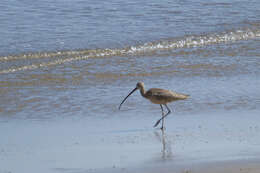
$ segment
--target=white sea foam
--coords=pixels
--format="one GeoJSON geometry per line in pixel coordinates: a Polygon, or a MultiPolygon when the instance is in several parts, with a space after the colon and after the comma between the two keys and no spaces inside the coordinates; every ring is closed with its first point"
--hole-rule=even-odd
{"type": "Polygon", "coordinates": [[[52,66],[69,62],[88,59],[89,58],[98,58],[116,56],[132,56],[149,53],[149,54],[158,51],[178,49],[183,48],[200,47],[204,46],[217,44],[234,42],[244,40],[256,39],[260,37],[260,29],[242,29],[232,31],[220,33],[214,33],[202,35],[198,35],[188,36],[181,38],[175,38],[171,39],[145,43],[142,45],[132,46],[124,48],[118,49],[100,49],[90,50],[68,51],[48,52],[38,53],[34,53],[26,54],[15,56],[10,56],[0,57],[0,62],[4,63],[4,62],[20,60],[39,59],[43,59],[47,58],[54,59],[47,62],[45,62],[18,67],[11,67],[8,69],[0,70],[0,74],[10,73],[13,72],[25,70],[31,70],[43,67],[52,66]]]}

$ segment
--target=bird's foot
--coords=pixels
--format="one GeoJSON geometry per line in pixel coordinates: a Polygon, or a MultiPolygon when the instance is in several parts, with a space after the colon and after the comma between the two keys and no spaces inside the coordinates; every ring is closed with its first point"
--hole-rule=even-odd
{"type": "Polygon", "coordinates": [[[165,130],[165,127],[162,126],[160,129],[163,131],[165,130]]]}

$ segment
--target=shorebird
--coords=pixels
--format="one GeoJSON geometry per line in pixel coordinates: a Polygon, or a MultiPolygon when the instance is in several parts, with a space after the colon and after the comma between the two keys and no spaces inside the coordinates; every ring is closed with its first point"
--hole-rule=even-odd
{"type": "Polygon", "coordinates": [[[178,93],[168,90],[157,88],[152,88],[147,91],[145,91],[144,84],[143,82],[138,82],[136,85],[136,86],[124,99],[119,106],[119,111],[122,105],[129,96],[137,90],[139,89],[140,90],[140,94],[145,98],[149,100],[153,103],[156,104],[160,104],[160,105],[162,112],[162,118],[161,118],[155,123],[154,127],[157,127],[160,122],[162,121],[162,125],[161,128],[163,131],[164,127],[164,118],[171,113],[171,111],[167,105],[167,103],[169,103],[175,101],[187,99],[189,96],[189,95],[178,93]],[[168,111],[164,116],[163,104],[165,106],[168,111]]]}

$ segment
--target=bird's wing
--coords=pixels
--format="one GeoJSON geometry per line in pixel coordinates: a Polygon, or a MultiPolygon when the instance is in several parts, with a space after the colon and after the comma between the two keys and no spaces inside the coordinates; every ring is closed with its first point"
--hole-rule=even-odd
{"type": "Polygon", "coordinates": [[[147,94],[148,96],[155,97],[158,99],[163,99],[167,98],[173,100],[175,100],[184,99],[188,97],[188,95],[178,93],[168,90],[161,89],[157,88],[153,88],[149,90],[148,89],[147,94]]]}
{"type": "Polygon", "coordinates": [[[170,97],[171,96],[171,92],[167,90],[157,88],[153,88],[147,91],[147,95],[155,97],[170,97]]]}

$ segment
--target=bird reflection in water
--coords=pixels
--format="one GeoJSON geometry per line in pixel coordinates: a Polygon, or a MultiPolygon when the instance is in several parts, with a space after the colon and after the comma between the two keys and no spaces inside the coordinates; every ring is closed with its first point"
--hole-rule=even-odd
{"type": "Polygon", "coordinates": [[[173,156],[171,146],[171,141],[169,140],[167,135],[164,129],[160,130],[162,132],[160,133],[159,131],[155,131],[154,133],[156,137],[162,144],[162,159],[165,160],[170,160],[173,156]]]}

